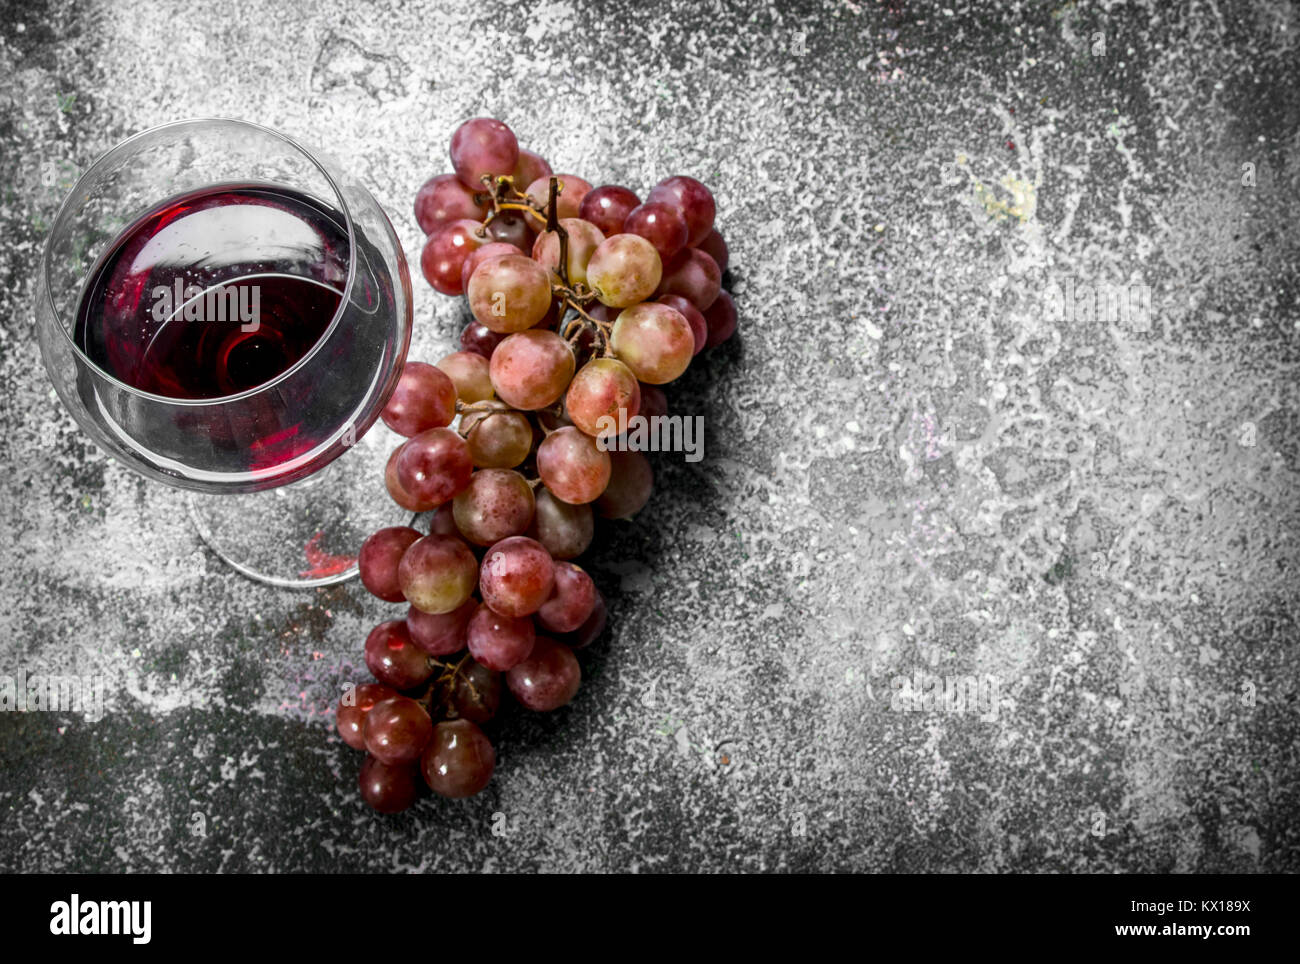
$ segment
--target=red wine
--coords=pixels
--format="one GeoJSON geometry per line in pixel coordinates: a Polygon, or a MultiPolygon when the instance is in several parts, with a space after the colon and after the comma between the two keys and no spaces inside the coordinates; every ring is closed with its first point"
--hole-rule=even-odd
{"type": "Polygon", "coordinates": [[[78,308],[76,339],[86,356],[105,372],[136,389],[176,399],[214,399],[238,394],[273,380],[308,354],[326,332],[338,308],[348,272],[349,242],[342,215],[308,195],[280,187],[260,185],[213,186],[165,202],[135,222],[110,245],[89,278],[78,308]]]}

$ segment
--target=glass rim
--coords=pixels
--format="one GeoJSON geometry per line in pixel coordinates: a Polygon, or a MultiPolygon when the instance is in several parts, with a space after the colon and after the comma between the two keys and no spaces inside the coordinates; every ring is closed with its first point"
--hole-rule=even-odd
{"type": "Polygon", "coordinates": [[[100,154],[79,177],[58,208],[41,258],[41,280],[49,310],[57,322],[58,329],[78,360],[115,389],[145,399],[182,407],[198,407],[224,404],[252,397],[274,388],[307,365],[334,333],[349,305],[357,270],[357,248],[353,219],[340,185],[326,166],[302,143],[278,130],[258,123],[237,118],[210,116],[172,121],[139,131],[100,154]],[[278,139],[300,153],[322,174],[335,196],[344,219],[349,245],[347,278],[339,302],[328,325],[308,351],[294,363],[271,379],[241,392],[211,398],[189,399],[151,393],[132,386],[106,371],[89,357],[76,342],[55,301],[51,282],[54,239],[69,208],[84,183],[108,161],[138,140],[162,131],[214,124],[225,124],[254,129],[278,139]]]}

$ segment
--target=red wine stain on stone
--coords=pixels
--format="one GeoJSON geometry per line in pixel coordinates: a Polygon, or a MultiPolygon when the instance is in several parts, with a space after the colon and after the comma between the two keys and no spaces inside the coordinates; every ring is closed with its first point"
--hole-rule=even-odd
{"type": "Polygon", "coordinates": [[[304,554],[311,568],[300,572],[300,576],[307,578],[316,578],[334,575],[345,571],[357,563],[357,557],[350,555],[332,555],[321,549],[319,544],[324,533],[319,531],[304,545],[304,554]]]}

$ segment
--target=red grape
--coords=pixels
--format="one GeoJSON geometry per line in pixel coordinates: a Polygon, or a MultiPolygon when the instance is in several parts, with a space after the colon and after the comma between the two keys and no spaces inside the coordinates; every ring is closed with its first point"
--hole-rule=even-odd
{"type": "Polygon", "coordinates": [[[722,291],[710,307],[703,313],[708,327],[708,347],[713,347],[727,340],[734,334],[737,324],[737,314],[733,298],[728,292],[722,291]]]}
{"type": "Polygon", "coordinates": [[[668,415],[668,405],[665,393],[657,386],[646,384],[640,384],[641,402],[639,414],[648,420],[657,416],[662,417],[668,415]]]}
{"type": "Polygon", "coordinates": [[[395,689],[378,683],[365,683],[350,688],[341,698],[336,713],[336,723],[339,734],[347,745],[354,749],[365,750],[364,738],[362,729],[366,715],[376,704],[399,695],[395,689]]]}
{"type": "MultiPolygon", "coordinates": [[[[567,267],[569,283],[587,283],[587,267],[593,253],[604,239],[604,235],[592,224],[577,218],[562,218],[559,225],[568,232],[567,249],[567,267]]],[[[560,246],[559,232],[545,231],[538,235],[532,249],[532,258],[550,270],[553,283],[559,283],[560,279],[558,273],[560,246]]]]}
{"type": "Polygon", "coordinates": [[[457,608],[447,613],[426,613],[413,606],[408,609],[406,620],[409,636],[416,646],[430,656],[447,656],[465,648],[468,622],[479,604],[475,599],[469,598],[457,608]]]}
{"type": "Polygon", "coordinates": [[[364,648],[366,666],[378,681],[397,690],[409,690],[425,682],[433,672],[426,654],[413,643],[404,620],[391,620],[376,626],[367,637],[364,648]]]}
{"type": "Polygon", "coordinates": [[[422,502],[431,502],[436,505],[447,501],[468,484],[473,468],[471,457],[465,441],[455,432],[446,428],[433,428],[416,435],[403,445],[396,461],[396,478],[403,490],[422,502]]]}
{"type": "Polygon", "coordinates": [[[456,397],[467,404],[490,399],[493,395],[490,377],[488,360],[478,353],[467,351],[457,351],[446,355],[437,363],[437,367],[449,377],[454,386],[456,397]]]}
{"type": "Polygon", "coordinates": [[[552,304],[551,279],[544,267],[523,254],[516,253],[501,256],[482,263],[470,279],[467,291],[471,310],[477,320],[498,333],[511,333],[530,328],[545,317],[552,304]]]}
{"type": "Polygon", "coordinates": [[[595,226],[605,236],[621,233],[628,214],[641,203],[636,194],[624,187],[613,185],[605,185],[595,188],[586,194],[579,209],[579,217],[595,226]]]}
{"type": "Polygon", "coordinates": [[[480,724],[488,722],[495,716],[500,704],[502,685],[501,674],[482,665],[471,657],[456,670],[453,678],[444,691],[449,714],[480,724]]]}
{"type": "Polygon", "coordinates": [[[503,241],[490,241],[472,250],[466,257],[462,265],[461,275],[462,289],[467,291],[469,283],[476,269],[485,262],[506,255],[520,253],[519,247],[503,241]]]}
{"type": "Polygon", "coordinates": [[[691,328],[695,343],[694,354],[698,355],[707,345],[708,328],[704,315],[688,300],[680,295],[672,294],[665,294],[656,299],[660,303],[665,304],[677,310],[687,321],[691,328]]]}
{"type": "Polygon", "coordinates": [[[532,520],[535,502],[532,488],[519,472],[501,468],[486,468],[475,472],[466,488],[456,495],[453,501],[453,510],[457,526],[469,541],[481,546],[488,546],[510,536],[523,534],[532,520]]]}
{"type": "Polygon", "coordinates": [[[526,416],[511,410],[503,403],[494,402],[492,407],[498,411],[481,411],[467,412],[462,416],[461,429],[465,436],[473,464],[477,468],[514,468],[528,457],[533,441],[533,429],[526,416]]]}
{"type": "Polygon", "coordinates": [[[386,465],[385,474],[385,484],[390,495],[398,505],[412,512],[428,512],[437,506],[437,502],[417,499],[402,487],[397,477],[396,464],[404,445],[397,448],[391,453],[386,465]]]}
{"type": "Polygon", "coordinates": [[[432,722],[426,709],[415,700],[400,695],[376,704],[366,716],[363,728],[365,747],[372,756],[388,766],[412,763],[419,757],[432,736],[432,722]]]}
{"type": "Polygon", "coordinates": [[[409,765],[389,767],[372,756],[367,756],[360,771],[359,782],[362,798],[367,804],[380,813],[396,813],[407,809],[417,800],[418,786],[415,766],[409,765]]]}
{"type": "Polygon", "coordinates": [[[720,272],[725,272],[729,263],[729,249],[722,235],[714,227],[705,238],[695,246],[710,256],[716,263],[720,272]]]}
{"type": "MultiPolygon", "coordinates": [[[[561,174],[557,176],[560,183],[560,190],[557,197],[557,218],[579,218],[579,211],[584,197],[592,189],[590,183],[574,175],[561,174]]],[[[525,193],[537,203],[545,207],[549,201],[549,188],[550,175],[536,179],[528,185],[525,193]]]]}
{"type": "Polygon", "coordinates": [[[702,312],[711,305],[719,294],[721,273],[711,257],[699,249],[689,248],[684,250],[664,265],[662,279],[656,291],[657,295],[676,294],[686,298],[702,312]]]}
{"type": "Polygon", "coordinates": [[[570,702],[579,688],[581,676],[579,664],[571,649],[547,637],[538,637],[529,657],[506,672],[507,686],[520,704],[534,711],[552,711],[570,702]]]}
{"type": "Polygon", "coordinates": [[[486,235],[495,243],[504,243],[516,249],[515,253],[528,254],[531,250],[536,233],[526,214],[508,210],[496,216],[485,228],[486,235]]]}
{"type": "Polygon", "coordinates": [[[548,179],[553,172],[550,164],[537,153],[521,148],[513,174],[513,182],[516,189],[523,190],[535,181],[544,178],[548,179]]]}
{"type": "Polygon", "coordinates": [[[511,175],[519,159],[519,150],[516,138],[511,129],[499,120],[479,117],[469,120],[460,125],[452,135],[450,147],[450,157],[457,176],[464,185],[472,190],[484,190],[482,175],[511,175]]]}
{"type": "Polygon", "coordinates": [[[641,411],[641,392],[639,383],[627,365],[615,358],[596,358],[589,362],[574,376],[566,394],[565,405],[569,417],[580,430],[593,437],[611,437],[619,434],[620,410],[625,411],[624,420],[629,420],[641,411]],[[607,417],[613,420],[602,425],[601,420],[607,417]]]}
{"type": "Polygon", "coordinates": [[[592,612],[585,622],[574,632],[563,636],[561,641],[574,649],[581,649],[586,647],[599,637],[605,627],[607,619],[607,608],[604,598],[597,589],[596,596],[596,601],[592,612]]]}
{"type": "Polygon", "coordinates": [[[594,501],[604,490],[610,479],[610,454],[600,449],[592,437],[573,426],[560,428],[548,435],[538,448],[536,460],[538,473],[546,488],[563,501],[574,504],[584,504],[594,501]]]}
{"type": "Polygon", "coordinates": [[[554,559],[572,559],[585,551],[592,539],[594,532],[594,521],[590,505],[573,505],[560,500],[544,487],[536,493],[535,516],[527,534],[542,544],[554,559]]]}
{"type": "Polygon", "coordinates": [[[460,343],[463,350],[473,352],[490,359],[493,351],[504,337],[502,334],[495,332],[478,322],[474,321],[465,326],[461,333],[460,343]]]}
{"type": "Polygon", "coordinates": [[[643,237],[655,247],[662,261],[666,262],[686,245],[688,232],[686,222],[676,208],[658,202],[646,202],[630,212],[623,226],[623,231],[643,237]]]}
{"type": "Polygon", "coordinates": [[[680,376],[689,365],[695,350],[695,337],[687,320],[674,308],[658,302],[646,302],[625,309],[613,326],[610,341],[610,348],[631,371],[637,380],[654,384],[664,384],[680,376]]]}
{"type": "Polygon", "coordinates": [[[549,406],[561,397],[573,376],[576,363],[572,350],[562,338],[553,332],[540,330],[527,330],[510,335],[499,344],[490,359],[490,372],[493,385],[499,398],[516,409],[533,410],[549,406]]]}
{"type": "Polygon", "coordinates": [[[481,791],[491,779],[495,764],[495,755],[491,742],[476,723],[466,719],[441,722],[435,726],[433,736],[422,757],[421,767],[425,780],[433,791],[444,797],[455,798],[469,797],[481,791]]]}
{"type": "Polygon", "coordinates": [[[479,584],[481,599],[496,612],[504,615],[520,617],[532,614],[549,598],[554,583],[553,562],[545,548],[535,540],[521,536],[514,536],[503,540],[489,548],[481,564],[479,584]]]}
{"type": "Polygon", "coordinates": [[[401,558],[409,546],[421,537],[421,532],[409,527],[390,527],[379,530],[366,539],[361,548],[358,559],[359,574],[364,587],[379,598],[389,602],[401,602],[403,597],[397,574],[401,558]]]}
{"type": "Polygon", "coordinates": [[[396,388],[381,414],[385,424],[394,431],[409,438],[425,430],[449,425],[455,416],[456,386],[446,373],[437,367],[420,362],[406,362],[396,388]]]}
{"type": "Polygon", "coordinates": [[[591,615],[595,607],[597,593],[593,580],[581,567],[569,562],[556,562],[554,566],[555,584],[551,596],[536,613],[537,622],[542,629],[555,633],[567,633],[577,631],[591,615]]]}
{"type": "Polygon", "coordinates": [[[463,293],[462,272],[465,259],[473,251],[484,244],[485,240],[477,233],[481,225],[477,220],[461,219],[446,224],[427,238],[421,253],[420,263],[422,272],[427,281],[440,293],[455,296],[463,293]]]}
{"type": "Polygon", "coordinates": [[[470,653],[475,660],[492,670],[504,671],[526,658],[531,651],[536,636],[532,620],[528,616],[513,617],[500,614],[486,605],[479,605],[469,621],[467,628],[467,643],[470,653]]]}
{"type": "Polygon", "coordinates": [[[653,245],[638,235],[622,233],[606,238],[594,251],[587,265],[587,282],[602,303],[615,307],[631,306],[647,299],[661,282],[663,264],[653,245]]]}
{"type": "Polygon", "coordinates": [[[707,238],[713,225],[716,213],[715,201],[710,191],[699,181],[691,177],[679,175],[663,180],[649,192],[645,201],[662,203],[677,208],[688,226],[688,245],[698,245],[707,238]]]}
{"type": "Polygon", "coordinates": [[[447,613],[460,607],[473,593],[478,564],[476,558],[464,541],[455,537],[443,535],[428,535],[414,543],[406,552],[399,567],[399,579],[406,599],[417,608],[428,613],[447,613]]]}
{"type": "Polygon", "coordinates": [[[429,521],[429,534],[436,535],[445,535],[459,537],[460,533],[455,523],[452,508],[452,504],[448,502],[441,505],[433,513],[429,521]]]}
{"type": "Polygon", "coordinates": [[[432,234],[450,222],[463,219],[481,221],[490,210],[489,197],[479,185],[475,191],[465,187],[454,174],[440,174],[429,179],[417,192],[415,203],[415,217],[425,236],[432,234]]]}
{"type": "Polygon", "coordinates": [[[649,461],[642,453],[635,451],[611,451],[611,479],[605,491],[597,501],[595,507],[597,512],[606,518],[628,518],[641,509],[650,497],[653,487],[653,473],[649,461]]]}

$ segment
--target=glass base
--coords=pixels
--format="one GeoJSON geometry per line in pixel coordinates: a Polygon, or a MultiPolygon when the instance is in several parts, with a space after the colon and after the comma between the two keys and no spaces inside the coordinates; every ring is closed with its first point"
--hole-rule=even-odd
{"type": "Polygon", "coordinates": [[[308,479],[265,491],[243,494],[189,493],[189,513],[199,535],[212,551],[239,573],[260,583],[287,588],[310,588],[344,583],[358,574],[357,555],[365,538],[381,527],[406,524],[411,515],[391,501],[384,487],[384,470],[389,452],[397,443],[379,423],[343,455],[308,479]]]}

